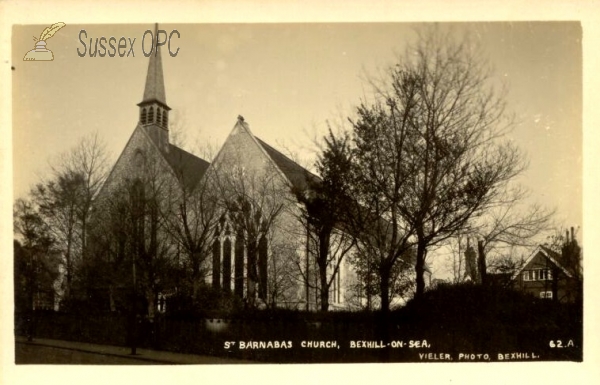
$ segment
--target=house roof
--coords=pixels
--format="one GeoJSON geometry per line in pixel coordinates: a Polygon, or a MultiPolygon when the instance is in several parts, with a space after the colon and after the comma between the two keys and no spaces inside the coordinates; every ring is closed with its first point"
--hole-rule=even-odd
{"type": "Polygon", "coordinates": [[[541,253],[545,257],[564,272],[567,277],[572,278],[573,274],[569,271],[560,263],[561,255],[554,251],[543,245],[539,245],[534,251],[527,259],[521,268],[513,275],[513,279],[519,276],[523,270],[527,267],[536,256],[541,253]]]}
{"type": "Polygon", "coordinates": [[[319,183],[320,178],[286,156],[259,138],[255,136],[256,139],[276,165],[284,174],[296,189],[303,190],[307,188],[310,183],[319,183]]]}
{"type": "Polygon", "coordinates": [[[189,190],[193,189],[204,175],[210,164],[210,163],[172,144],[169,144],[169,150],[161,152],[175,173],[177,177],[184,185],[189,190]]]}

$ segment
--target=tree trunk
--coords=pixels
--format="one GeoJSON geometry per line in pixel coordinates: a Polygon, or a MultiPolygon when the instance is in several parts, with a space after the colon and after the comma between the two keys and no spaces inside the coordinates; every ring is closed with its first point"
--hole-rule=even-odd
{"type": "Polygon", "coordinates": [[[385,265],[380,267],[380,284],[381,306],[381,312],[385,314],[389,312],[390,304],[390,298],[389,293],[390,289],[390,285],[391,267],[385,265]]]}
{"type": "Polygon", "coordinates": [[[319,271],[320,279],[320,310],[325,312],[328,311],[329,305],[329,292],[327,282],[328,281],[327,277],[327,273],[326,266],[322,267],[320,263],[320,273],[319,271]]]}
{"type": "Polygon", "coordinates": [[[319,236],[319,243],[318,260],[320,283],[320,307],[321,311],[328,311],[329,305],[329,289],[327,273],[329,251],[330,235],[331,231],[325,228],[319,236]]]}
{"type": "Polygon", "coordinates": [[[248,304],[251,308],[255,308],[256,292],[256,287],[258,279],[256,266],[257,262],[257,256],[258,250],[257,246],[255,242],[250,242],[247,249],[248,251],[247,255],[248,259],[248,281],[247,296],[248,304]]]}
{"type": "Polygon", "coordinates": [[[560,272],[558,268],[556,268],[552,270],[552,282],[551,286],[552,292],[552,300],[557,303],[558,301],[558,284],[559,276],[560,272]]]}
{"type": "Polygon", "coordinates": [[[63,294],[65,298],[69,298],[71,293],[72,277],[72,273],[73,267],[71,253],[71,243],[72,245],[71,236],[70,232],[67,241],[67,249],[65,254],[66,264],[66,285],[65,290],[63,294]]]}
{"type": "Polygon", "coordinates": [[[417,251],[415,267],[416,279],[416,288],[415,299],[420,300],[424,294],[425,286],[424,274],[425,268],[425,257],[426,247],[423,242],[419,242],[417,247],[417,251]]]}
{"type": "Polygon", "coordinates": [[[149,320],[153,320],[155,315],[156,307],[156,302],[158,295],[154,288],[150,287],[147,287],[144,291],[144,295],[146,302],[146,308],[145,310],[146,314],[144,314],[149,320]]]}
{"type": "Polygon", "coordinates": [[[191,275],[192,283],[192,302],[195,307],[197,299],[200,285],[199,279],[200,275],[199,257],[199,253],[195,252],[191,252],[192,264],[192,277],[191,275]]]}

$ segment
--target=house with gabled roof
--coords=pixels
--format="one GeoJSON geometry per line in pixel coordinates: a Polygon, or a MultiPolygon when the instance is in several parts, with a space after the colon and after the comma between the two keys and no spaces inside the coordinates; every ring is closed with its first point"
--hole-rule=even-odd
{"type": "Polygon", "coordinates": [[[517,289],[531,294],[538,298],[551,299],[560,302],[572,302],[576,300],[577,294],[577,274],[561,254],[544,245],[539,245],[525,261],[522,267],[513,276],[513,287],[517,289]]]}

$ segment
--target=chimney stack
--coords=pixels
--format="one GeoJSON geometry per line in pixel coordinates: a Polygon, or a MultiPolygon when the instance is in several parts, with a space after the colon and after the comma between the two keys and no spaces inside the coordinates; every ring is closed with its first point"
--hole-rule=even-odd
{"type": "Polygon", "coordinates": [[[575,241],[574,232],[574,227],[571,227],[571,242],[574,242],[575,241]]]}

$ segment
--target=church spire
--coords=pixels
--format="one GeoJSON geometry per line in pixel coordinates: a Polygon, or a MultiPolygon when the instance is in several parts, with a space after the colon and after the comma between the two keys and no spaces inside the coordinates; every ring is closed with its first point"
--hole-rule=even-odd
{"type": "MultiPolygon", "coordinates": [[[[155,44],[155,49],[150,55],[146,80],[142,103],[155,101],[167,106],[166,101],[161,55],[158,45],[155,44]]],[[[155,24],[154,41],[157,41],[158,24],[155,24]]]]}
{"type": "Polygon", "coordinates": [[[162,62],[160,50],[157,45],[158,24],[156,24],[153,36],[154,40],[154,49],[150,56],[149,60],[143,99],[138,105],[140,109],[139,120],[140,124],[146,127],[148,133],[157,144],[161,147],[166,147],[169,141],[168,134],[168,111],[172,109],[167,105],[163,74],[162,62]]]}

